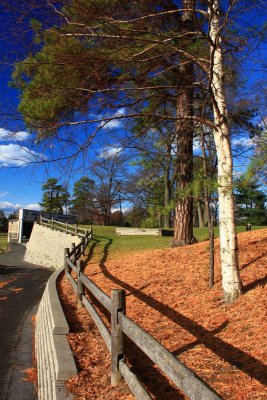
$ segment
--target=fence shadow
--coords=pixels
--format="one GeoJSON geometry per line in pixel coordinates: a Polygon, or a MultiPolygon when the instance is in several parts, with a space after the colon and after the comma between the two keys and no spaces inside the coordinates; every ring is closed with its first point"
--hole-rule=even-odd
{"type": "Polygon", "coordinates": [[[86,253],[83,259],[84,263],[87,264],[91,259],[94,253],[96,247],[100,242],[100,240],[96,239],[96,235],[93,235],[92,237],[92,241],[88,243],[91,244],[89,250],[87,254],[86,253]]]}
{"type": "MultiPolygon", "coordinates": [[[[85,330],[84,329],[82,325],[77,316],[76,311],[77,311],[76,306],[72,305],[71,302],[67,302],[64,298],[63,301],[60,297],[61,304],[64,314],[68,316],[68,318],[67,318],[71,334],[72,333],[81,333],[85,330]]],[[[65,275],[61,275],[58,279],[57,285],[60,286],[61,283],[65,275]]]]}
{"type": "MultiPolygon", "coordinates": [[[[103,257],[100,262],[100,266],[104,276],[114,283],[127,291],[143,302],[156,310],[184,329],[197,338],[196,344],[203,344],[210,350],[225,361],[236,367],[258,381],[265,385],[267,384],[267,371],[266,367],[263,363],[252,356],[228,343],[224,342],[221,338],[214,336],[218,333],[218,329],[221,330],[227,325],[227,321],[214,331],[210,331],[205,328],[196,322],[173,309],[168,305],[163,303],[144,293],[139,289],[128,284],[111,274],[108,270],[105,264],[109,253],[109,248],[112,242],[110,238],[104,247],[103,257]]],[[[187,350],[187,348],[179,348],[173,353],[179,354],[183,351],[187,350]]]]}

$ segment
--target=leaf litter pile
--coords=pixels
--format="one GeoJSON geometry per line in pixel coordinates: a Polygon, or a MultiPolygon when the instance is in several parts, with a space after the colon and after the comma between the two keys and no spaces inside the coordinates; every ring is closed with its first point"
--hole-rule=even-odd
{"type": "MultiPolygon", "coordinates": [[[[106,251],[101,260],[96,262],[92,259],[87,265],[85,272],[100,288],[110,296],[112,288],[122,288],[126,290],[127,315],[159,341],[225,399],[238,400],[267,400],[267,374],[266,370],[267,350],[266,297],[267,229],[247,232],[238,235],[241,277],[244,285],[244,293],[234,304],[225,304],[222,299],[221,278],[219,259],[219,244],[216,240],[215,271],[215,285],[213,289],[208,290],[208,242],[203,242],[180,248],[144,251],[116,257],[106,251]]],[[[64,276],[59,283],[60,295],[71,330],[68,339],[76,361],[79,373],[66,383],[69,391],[75,394],[75,399],[84,400],[111,400],[115,399],[130,400],[135,399],[123,381],[116,387],[110,386],[110,355],[93,321],[84,308],[80,310],[76,310],[76,298],[69,282],[64,276]]],[[[127,362],[139,377],[153,398],[160,400],[176,400],[187,399],[153,364],[135,345],[126,341],[127,362]]],[[[100,308],[103,319],[109,328],[109,320],[100,308]]]]}

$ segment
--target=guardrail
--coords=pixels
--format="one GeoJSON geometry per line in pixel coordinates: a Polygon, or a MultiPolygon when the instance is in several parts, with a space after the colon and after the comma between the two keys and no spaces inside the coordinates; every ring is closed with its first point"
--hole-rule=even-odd
{"type": "Polygon", "coordinates": [[[44,226],[50,227],[52,229],[58,230],[62,232],[64,232],[81,237],[85,237],[88,231],[87,229],[81,228],[76,224],[72,225],[67,222],[63,223],[55,220],[52,218],[53,219],[48,219],[41,216],[40,217],[39,223],[44,226]]]}
{"type": "Polygon", "coordinates": [[[165,374],[168,378],[192,400],[218,400],[222,398],[211,388],[200,379],[193,371],[180,361],[162,345],[132,320],[126,316],[126,308],[125,291],[120,289],[113,289],[111,298],[105,293],[91,280],[83,273],[84,266],[83,261],[72,258],[76,254],[74,250],[65,249],[65,274],[70,281],[77,296],[77,308],[85,306],[97,326],[100,333],[111,355],[111,384],[115,385],[120,381],[123,376],[135,397],[139,400],[151,400],[151,397],[139,379],[131,370],[125,362],[125,358],[127,351],[124,345],[124,335],[128,336],[165,374]],[[111,330],[108,329],[101,317],[92,303],[86,296],[86,290],[94,296],[97,300],[111,315],[111,330]],[[76,273],[74,278],[72,274],[73,270],[76,273]]]}

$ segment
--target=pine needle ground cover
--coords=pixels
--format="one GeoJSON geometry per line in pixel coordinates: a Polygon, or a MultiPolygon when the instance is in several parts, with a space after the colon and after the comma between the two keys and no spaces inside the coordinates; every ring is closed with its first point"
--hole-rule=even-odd
{"type": "MultiPolygon", "coordinates": [[[[266,366],[267,345],[266,306],[267,228],[257,231],[245,232],[238,235],[241,275],[244,286],[244,294],[234,304],[224,304],[222,300],[221,279],[219,260],[219,243],[216,241],[215,288],[208,290],[208,242],[203,242],[181,248],[139,251],[118,257],[110,255],[108,245],[100,259],[99,255],[86,266],[86,274],[110,296],[111,288],[125,288],[127,295],[127,315],[163,344],[225,399],[238,400],[265,400],[267,396],[266,385],[267,381],[266,366]]],[[[84,309],[76,311],[76,299],[69,283],[63,278],[60,284],[61,294],[66,314],[72,330],[68,338],[78,366],[79,374],[68,381],[67,386],[79,400],[110,400],[117,399],[127,400],[135,399],[123,382],[116,387],[110,387],[110,364],[108,351],[93,322],[84,309]]],[[[133,344],[127,342],[127,361],[134,369],[154,399],[182,400],[187,398],[173,386],[133,344]]]]}

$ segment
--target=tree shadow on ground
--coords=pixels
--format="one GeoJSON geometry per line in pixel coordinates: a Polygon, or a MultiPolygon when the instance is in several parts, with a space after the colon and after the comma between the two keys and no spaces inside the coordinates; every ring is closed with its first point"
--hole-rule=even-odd
{"type": "Polygon", "coordinates": [[[244,263],[240,269],[241,270],[242,270],[248,267],[252,264],[261,259],[265,256],[267,255],[267,251],[265,252],[264,252],[256,257],[252,259],[248,262],[245,265],[244,263]]]}
{"type": "Polygon", "coordinates": [[[160,371],[155,365],[129,338],[125,337],[125,348],[127,351],[126,358],[130,365],[131,365],[131,369],[140,379],[146,388],[153,397],[158,400],[185,400],[187,397],[183,394],[175,386],[171,386],[170,382],[160,371]]]}
{"type": "MultiPolygon", "coordinates": [[[[252,356],[228,343],[224,342],[220,337],[214,336],[218,333],[217,329],[222,330],[227,321],[220,327],[213,331],[208,330],[196,322],[175,310],[168,305],[163,303],[144,293],[140,290],[124,282],[113,275],[109,272],[105,264],[108,256],[109,250],[112,240],[110,239],[104,248],[103,256],[100,262],[100,266],[104,276],[130,293],[143,302],[156,310],[184,329],[197,338],[196,344],[203,344],[220,358],[234,366],[265,385],[267,384],[267,371],[266,367],[263,363],[252,356]]],[[[175,354],[179,354],[187,349],[186,347],[175,350],[175,354]]],[[[252,283],[258,285],[259,281],[252,283]]],[[[252,288],[252,284],[246,286],[252,288]]]]}
{"type": "Polygon", "coordinates": [[[258,279],[248,284],[243,287],[243,293],[247,293],[249,291],[254,289],[258,286],[264,286],[267,282],[267,276],[264,277],[259,279],[258,279]]]}
{"type": "Polygon", "coordinates": [[[100,240],[96,239],[96,235],[93,235],[92,241],[88,243],[90,244],[90,245],[88,253],[83,257],[83,262],[84,260],[85,265],[90,261],[95,251],[96,246],[100,243],[100,240]]]}
{"type": "Polygon", "coordinates": [[[12,266],[0,265],[0,275],[7,275],[17,273],[29,273],[29,272],[26,268],[18,266],[12,266]]]}

